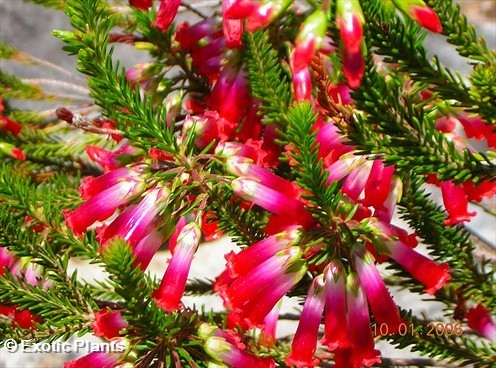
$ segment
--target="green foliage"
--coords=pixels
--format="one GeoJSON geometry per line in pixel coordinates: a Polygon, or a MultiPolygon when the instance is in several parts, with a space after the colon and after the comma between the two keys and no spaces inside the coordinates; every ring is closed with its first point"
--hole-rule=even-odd
{"type": "Polygon", "coordinates": [[[284,71],[283,71],[279,62],[277,51],[273,50],[272,46],[269,41],[268,34],[262,30],[252,33],[246,33],[246,40],[248,47],[246,48],[247,62],[247,69],[249,76],[250,86],[254,97],[262,101],[260,109],[265,116],[263,120],[265,123],[274,122],[281,124],[285,124],[285,118],[291,99],[290,88],[284,71]]]}
{"type": "Polygon", "coordinates": [[[110,29],[114,26],[114,18],[103,5],[100,1],[83,0],[85,1],[69,1],[66,12],[71,18],[71,24],[76,29],[75,33],[57,33],[68,45],[64,47],[67,51],[78,55],[78,70],[88,76],[88,85],[92,91],[90,95],[95,99],[95,103],[103,108],[105,114],[110,118],[118,122],[120,128],[128,138],[145,148],[153,147],[173,153],[177,151],[172,132],[166,122],[166,108],[162,105],[155,109],[151,101],[145,96],[141,96],[138,90],[133,89],[126,79],[125,72],[121,67],[119,63],[112,60],[113,48],[107,50],[110,29]]]}
{"type": "Polygon", "coordinates": [[[232,191],[225,187],[216,189],[210,193],[211,207],[215,214],[219,222],[220,229],[226,232],[231,237],[232,241],[240,245],[251,245],[265,238],[263,228],[266,221],[262,213],[257,213],[254,209],[247,209],[242,207],[242,202],[232,197],[232,191]]]}
{"type": "Polygon", "coordinates": [[[413,170],[414,175],[425,175],[436,172],[440,181],[453,179],[457,182],[463,182],[472,179],[476,181],[492,178],[496,171],[496,165],[481,153],[478,157],[466,149],[462,151],[457,148],[454,141],[448,140],[445,134],[436,129],[428,109],[426,112],[421,104],[415,104],[409,99],[399,99],[401,92],[401,80],[393,78],[388,80],[377,72],[371,58],[369,58],[365,75],[360,87],[353,95],[359,108],[365,111],[368,115],[357,115],[354,123],[347,132],[352,142],[358,146],[360,153],[372,153],[385,160],[388,165],[394,164],[398,170],[413,170]]]}
{"type": "Polygon", "coordinates": [[[435,258],[449,264],[452,269],[452,277],[450,284],[455,288],[462,290],[465,296],[489,306],[494,305],[496,298],[494,286],[494,278],[496,274],[496,270],[490,261],[478,265],[473,256],[474,246],[469,238],[469,233],[461,226],[444,226],[443,221],[447,218],[440,208],[430,199],[430,195],[421,188],[422,181],[418,179],[410,180],[404,176],[404,190],[400,205],[402,218],[407,221],[412,228],[416,229],[416,233],[423,238],[423,243],[426,244],[435,258]]]}

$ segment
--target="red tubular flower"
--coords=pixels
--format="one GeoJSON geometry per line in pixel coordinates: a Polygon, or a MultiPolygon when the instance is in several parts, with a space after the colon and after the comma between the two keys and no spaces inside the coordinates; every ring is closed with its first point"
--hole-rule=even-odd
{"type": "Polygon", "coordinates": [[[242,116],[248,105],[249,99],[249,93],[247,87],[247,76],[244,71],[235,69],[229,65],[224,66],[217,82],[212,91],[211,98],[211,107],[219,112],[220,117],[229,120],[227,121],[237,122],[242,116]]]}
{"type": "Polygon", "coordinates": [[[447,181],[440,184],[443,200],[444,205],[450,217],[445,221],[446,226],[450,226],[462,222],[466,221],[470,221],[471,217],[476,215],[476,212],[468,212],[468,200],[461,184],[455,184],[451,181],[447,181]]]}
{"type": "Polygon", "coordinates": [[[327,19],[325,13],[321,10],[317,10],[310,15],[304,22],[295,40],[295,49],[293,53],[292,68],[293,74],[300,72],[303,69],[308,67],[313,57],[319,49],[326,32],[327,26],[327,19]]]}
{"type": "Polygon", "coordinates": [[[34,316],[29,310],[24,310],[20,311],[16,308],[14,308],[13,318],[12,325],[14,327],[19,327],[23,329],[36,329],[35,323],[40,323],[42,319],[38,316],[34,316]]]}
{"type": "Polygon", "coordinates": [[[421,26],[433,32],[438,33],[442,32],[442,26],[439,18],[432,8],[426,5],[424,1],[420,0],[393,0],[394,3],[399,9],[412,18],[421,26]]]}
{"type": "Polygon", "coordinates": [[[468,322],[468,326],[473,329],[479,332],[488,339],[494,344],[496,343],[496,324],[492,320],[488,309],[483,306],[484,305],[479,304],[476,308],[471,308],[466,316],[468,322]]]}
{"type": "Polygon", "coordinates": [[[178,242],[171,260],[158,289],[153,292],[153,297],[156,303],[165,310],[169,312],[181,308],[181,298],[184,292],[188,275],[194,255],[195,254],[201,238],[201,230],[197,223],[191,223],[184,226],[178,238],[178,242]]]}
{"type": "Polygon", "coordinates": [[[324,271],[326,287],[325,312],[325,333],[321,343],[326,345],[331,352],[339,348],[345,348],[349,346],[348,335],[348,327],[346,321],[347,316],[346,305],[346,293],[345,286],[346,276],[342,263],[338,260],[334,260],[327,265],[324,271]]]}
{"type": "Polygon", "coordinates": [[[364,366],[369,367],[376,363],[380,363],[379,351],[374,349],[375,345],[370,325],[370,320],[367,302],[367,299],[356,274],[350,273],[347,278],[346,292],[348,315],[348,332],[352,353],[351,360],[353,363],[352,367],[360,367],[364,366]]]}
{"type": "Polygon", "coordinates": [[[227,267],[231,277],[237,277],[245,274],[284,249],[297,243],[300,237],[300,231],[294,228],[268,237],[244,249],[240,252],[236,254],[232,252],[226,255],[227,267]]]}
{"type": "Polygon", "coordinates": [[[184,23],[179,26],[175,36],[175,40],[180,44],[181,49],[188,51],[192,51],[197,45],[199,41],[205,37],[209,36],[213,36],[217,31],[215,18],[208,18],[197,23],[191,26],[187,23],[184,23]]]}
{"type": "Polygon", "coordinates": [[[343,70],[346,81],[351,89],[355,89],[359,87],[364,74],[365,66],[364,59],[361,51],[359,52],[352,52],[343,46],[342,50],[343,64],[343,70]]]}
{"type": "Polygon", "coordinates": [[[11,119],[5,116],[0,116],[0,129],[5,132],[9,132],[16,136],[20,135],[19,134],[22,129],[22,125],[17,123],[11,119]]]}
{"type": "Polygon", "coordinates": [[[226,39],[226,44],[228,48],[241,48],[242,44],[242,40],[241,39],[243,31],[243,21],[240,19],[229,19],[226,15],[227,11],[233,4],[233,0],[225,0],[222,4],[222,11],[223,15],[222,22],[224,36],[226,39]]]}
{"type": "Polygon", "coordinates": [[[138,9],[143,10],[148,10],[153,4],[153,0],[129,0],[130,5],[138,9]]]}
{"type": "Polygon", "coordinates": [[[394,241],[385,243],[390,253],[389,256],[397,262],[409,272],[413,277],[426,286],[425,292],[431,295],[444,286],[444,284],[450,280],[449,267],[447,264],[438,264],[419,253],[400,241],[394,241]]]}
{"type": "Polygon", "coordinates": [[[175,17],[177,13],[181,0],[161,0],[156,19],[152,24],[154,26],[158,28],[163,31],[166,31],[171,24],[175,17]]]}
{"type": "Polygon", "coordinates": [[[133,178],[129,178],[119,182],[111,187],[99,193],[77,208],[73,211],[65,210],[63,212],[67,226],[77,235],[81,235],[88,227],[97,221],[103,221],[112,215],[118,207],[124,205],[141,193],[143,187],[143,183],[133,178]]]}
{"type": "Polygon", "coordinates": [[[352,53],[356,53],[361,52],[361,50],[363,39],[363,29],[362,24],[365,22],[363,13],[358,0],[339,0],[337,3],[337,15],[336,24],[340,32],[340,35],[345,47],[352,53]]]}
{"type": "Polygon", "coordinates": [[[64,363],[64,368],[114,368],[118,366],[118,362],[122,354],[113,353],[97,352],[93,352],[76,360],[64,363]]]}
{"type": "Polygon", "coordinates": [[[467,199],[470,201],[474,200],[479,202],[486,198],[492,198],[496,193],[496,181],[490,182],[492,181],[487,180],[480,182],[476,185],[473,184],[475,183],[471,180],[463,183],[463,189],[467,196],[467,199]]]}
{"type": "Polygon", "coordinates": [[[26,157],[22,150],[9,143],[4,142],[0,142],[0,152],[3,154],[11,157],[18,160],[24,160],[27,158],[26,157]]]}
{"type": "Polygon", "coordinates": [[[398,308],[396,304],[393,300],[376,267],[372,255],[364,249],[354,250],[354,256],[355,264],[359,277],[360,283],[366,294],[375,319],[378,324],[387,324],[389,333],[397,333],[399,328],[400,324],[405,322],[400,317],[398,308]]]}
{"type": "Polygon", "coordinates": [[[91,325],[94,331],[94,335],[98,337],[103,337],[108,340],[110,340],[115,337],[118,337],[121,330],[127,328],[128,324],[124,317],[116,310],[112,310],[105,308],[95,313],[94,316],[95,320],[91,325]]]}
{"type": "Polygon", "coordinates": [[[468,138],[473,138],[479,141],[486,139],[488,146],[496,148],[496,133],[494,125],[488,124],[482,120],[479,116],[473,118],[469,118],[464,114],[457,118],[462,124],[466,134],[468,138]]]}
{"type": "Polygon", "coordinates": [[[429,6],[425,5],[426,6],[413,6],[409,8],[409,11],[414,20],[421,26],[435,33],[441,33],[443,29],[439,18],[435,12],[429,6]]]}
{"type": "Polygon", "coordinates": [[[391,187],[388,196],[384,202],[383,207],[375,210],[374,215],[380,220],[385,222],[389,222],[392,220],[397,203],[399,202],[402,196],[403,184],[401,179],[397,176],[393,176],[391,180],[391,187]]]}
{"type": "Polygon", "coordinates": [[[230,19],[244,19],[247,17],[261,5],[261,0],[225,0],[227,4],[225,10],[223,10],[223,17],[230,19]]]}
{"type": "Polygon", "coordinates": [[[251,32],[255,31],[269,24],[276,18],[291,4],[292,0],[272,0],[264,3],[256,7],[249,15],[246,20],[246,29],[251,32]]]}
{"type": "Polygon", "coordinates": [[[318,332],[325,304],[325,285],[324,276],[321,274],[314,279],[310,287],[303,309],[298,326],[297,330],[293,339],[291,351],[285,360],[288,365],[293,365],[299,368],[311,368],[318,364],[319,360],[313,357],[317,346],[318,332]]]}
{"type": "Polygon", "coordinates": [[[391,191],[392,178],[394,171],[394,166],[385,167],[381,160],[375,160],[372,166],[369,176],[365,185],[365,196],[362,203],[367,206],[372,206],[377,209],[384,209],[384,203],[388,197],[391,191]]]}
{"type": "Polygon", "coordinates": [[[196,138],[195,143],[198,148],[203,149],[214,140],[221,141],[229,140],[234,134],[237,124],[236,122],[232,122],[219,116],[218,112],[212,111],[206,111],[204,114],[195,116],[187,116],[183,123],[183,133],[187,133],[190,129],[194,129],[196,138]]]}

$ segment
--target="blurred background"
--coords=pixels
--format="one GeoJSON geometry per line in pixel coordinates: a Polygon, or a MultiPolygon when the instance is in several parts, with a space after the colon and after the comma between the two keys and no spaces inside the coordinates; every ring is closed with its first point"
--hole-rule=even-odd
{"type": "MultiPolygon", "coordinates": [[[[77,76],[75,69],[75,58],[67,56],[65,52],[61,50],[62,42],[52,36],[52,30],[70,30],[68,18],[61,12],[35,5],[27,1],[17,0],[0,0],[0,39],[11,44],[20,51],[27,53],[37,58],[46,60],[61,67],[75,75],[51,68],[29,67],[6,60],[0,60],[0,68],[24,78],[52,78],[71,82],[84,87],[84,76],[77,76]]],[[[459,0],[462,11],[475,26],[479,34],[485,37],[489,48],[496,49],[496,0],[459,0]]],[[[222,271],[224,264],[223,254],[234,247],[227,238],[223,238],[200,247],[190,275],[191,278],[207,276],[212,279],[222,271]]],[[[74,359],[74,354],[11,354],[0,348],[0,368],[44,368],[61,367],[64,361],[74,359]]],[[[466,59],[457,56],[453,48],[440,40],[443,36],[429,34],[427,46],[432,55],[436,54],[446,66],[465,75],[470,72],[471,68],[466,59]]],[[[437,303],[428,303],[412,298],[412,294],[397,292],[394,300],[400,305],[413,309],[418,313],[427,313],[431,318],[442,317],[442,311],[437,303]]],[[[466,225],[488,243],[496,244],[496,223],[494,217],[480,215],[466,225]]],[[[126,67],[132,67],[135,63],[146,61],[145,52],[136,53],[132,46],[119,44],[116,47],[116,55],[126,67]]],[[[80,277],[87,280],[97,279],[104,276],[99,270],[87,263],[75,261],[71,266],[79,269],[80,277]]],[[[154,259],[150,266],[151,273],[162,276],[166,266],[167,258],[171,255],[166,251],[161,251],[154,259]]],[[[414,355],[392,349],[382,340],[379,345],[384,357],[406,358],[414,355]]],[[[189,305],[205,302],[208,308],[220,309],[222,304],[219,298],[209,297],[201,300],[188,298],[183,300],[189,305]]],[[[37,110],[56,107],[18,101],[12,101],[14,107],[27,107],[37,110]]],[[[196,0],[196,5],[206,12],[211,11],[218,2],[209,0],[196,0]]],[[[296,324],[292,322],[283,322],[279,329],[279,335],[284,336],[294,331],[296,324]]],[[[293,301],[285,300],[282,312],[293,312],[298,305],[293,301]]],[[[482,246],[481,251],[488,256],[495,256],[493,247],[482,246]]],[[[178,18],[194,22],[192,16],[183,12],[178,18]]],[[[496,209],[494,202],[488,204],[496,209]]],[[[51,88],[60,88],[55,85],[51,88]]]]}

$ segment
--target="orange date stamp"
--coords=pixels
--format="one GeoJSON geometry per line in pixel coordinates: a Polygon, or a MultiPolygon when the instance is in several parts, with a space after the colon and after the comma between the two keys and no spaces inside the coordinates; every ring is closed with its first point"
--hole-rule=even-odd
{"type": "MultiPolygon", "coordinates": [[[[463,332],[462,324],[459,322],[455,323],[443,322],[430,322],[425,326],[414,326],[414,324],[401,323],[398,327],[397,334],[401,336],[410,335],[412,336],[418,334],[431,337],[434,336],[461,336],[463,332]]],[[[385,323],[378,324],[374,323],[371,327],[374,336],[386,336],[392,334],[393,332],[389,330],[389,326],[385,323]]]]}

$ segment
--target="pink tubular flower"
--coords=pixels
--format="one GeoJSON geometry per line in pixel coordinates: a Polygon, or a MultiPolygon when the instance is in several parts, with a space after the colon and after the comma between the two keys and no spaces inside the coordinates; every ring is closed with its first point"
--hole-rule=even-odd
{"type": "Polygon", "coordinates": [[[91,325],[94,331],[94,335],[98,337],[103,337],[108,340],[119,336],[121,330],[127,328],[128,324],[124,317],[123,317],[119,311],[115,310],[110,310],[106,308],[95,313],[94,316],[95,320],[91,325]]]}
{"type": "Polygon", "coordinates": [[[366,249],[354,250],[354,256],[355,264],[359,277],[360,283],[366,294],[375,319],[378,324],[387,324],[389,333],[397,333],[399,328],[400,324],[405,322],[400,317],[398,308],[391,296],[374,263],[373,256],[366,249]]]}
{"type": "Polygon", "coordinates": [[[409,272],[413,277],[426,286],[425,292],[433,296],[435,292],[443,287],[445,283],[451,279],[449,272],[449,266],[446,264],[438,264],[417,252],[402,242],[401,241],[385,242],[390,253],[389,256],[397,262],[409,272]]]}
{"type": "Polygon", "coordinates": [[[107,189],[117,184],[121,181],[130,180],[134,179],[139,180],[139,174],[134,170],[124,167],[122,167],[111,171],[100,176],[96,177],[89,176],[84,178],[79,188],[80,192],[81,199],[89,199],[94,196],[107,189]]]}
{"type": "Polygon", "coordinates": [[[175,17],[177,13],[181,0],[161,0],[156,19],[152,25],[158,28],[163,31],[167,30],[167,29],[171,24],[175,17]]]}
{"type": "Polygon", "coordinates": [[[218,336],[211,336],[206,339],[204,346],[205,351],[208,355],[223,365],[227,365],[234,368],[275,368],[275,363],[272,358],[264,358],[258,357],[249,353],[233,344],[228,342],[225,338],[218,336]]]}
{"type": "Polygon", "coordinates": [[[97,221],[103,221],[112,215],[118,207],[124,205],[141,193],[143,187],[143,183],[132,178],[121,181],[96,195],[80,206],[73,211],[65,210],[63,212],[67,225],[76,235],[80,235],[91,225],[97,221]]]}
{"type": "Polygon", "coordinates": [[[108,241],[115,237],[125,240],[133,248],[150,230],[153,226],[158,214],[165,206],[169,197],[169,189],[161,187],[156,187],[147,191],[142,200],[136,205],[129,206],[114,219],[110,225],[98,232],[97,239],[102,246],[106,245],[108,241]]]}
{"type": "Polygon", "coordinates": [[[471,308],[466,316],[468,322],[468,326],[473,329],[479,332],[488,339],[494,344],[496,343],[496,324],[492,320],[488,309],[481,304],[480,304],[475,308],[471,308]]]}
{"type": "Polygon", "coordinates": [[[310,287],[303,309],[298,326],[297,330],[293,339],[291,351],[286,360],[286,364],[300,368],[311,368],[318,364],[319,360],[313,357],[317,346],[318,332],[325,304],[325,285],[324,276],[321,274],[314,279],[310,287]]]}
{"type": "Polygon", "coordinates": [[[227,170],[236,175],[241,177],[242,176],[259,182],[263,185],[280,192],[292,198],[297,198],[300,194],[300,189],[296,184],[285,179],[275,174],[271,171],[263,168],[258,165],[254,164],[252,160],[248,158],[236,156],[227,159],[226,166],[227,170]]]}
{"type": "MultiPolygon", "coordinates": [[[[352,151],[355,147],[348,145],[344,145],[348,142],[341,133],[336,125],[331,121],[320,126],[316,135],[316,140],[319,144],[319,148],[318,155],[324,159],[324,166],[328,167],[339,159],[348,152],[352,151]]],[[[337,181],[341,179],[333,179],[337,181]]]]}
{"type": "Polygon", "coordinates": [[[466,221],[470,221],[471,217],[476,215],[476,212],[468,212],[468,200],[461,184],[455,184],[451,181],[447,181],[440,184],[443,198],[444,205],[450,217],[444,222],[448,226],[460,223],[466,221]]]}
{"type": "Polygon", "coordinates": [[[281,271],[288,261],[294,252],[294,248],[291,248],[272,256],[266,260],[258,264],[254,267],[236,277],[222,296],[224,299],[224,304],[230,308],[242,308],[245,303],[253,296],[260,292],[260,289],[267,285],[269,285],[282,276],[281,271]]]}
{"type": "Polygon", "coordinates": [[[124,156],[131,155],[135,153],[135,149],[128,144],[121,144],[116,150],[112,151],[107,150],[101,147],[88,145],[85,147],[85,151],[89,158],[95,162],[101,165],[105,172],[111,171],[123,166],[122,162],[119,159],[124,156]]]}
{"type": "Polygon", "coordinates": [[[259,343],[266,346],[274,346],[276,341],[276,334],[277,324],[279,317],[279,312],[281,307],[282,301],[279,301],[264,319],[263,321],[263,325],[261,328],[259,343]]]}
{"type": "Polygon", "coordinates": [[[5,268],[9,270],[11,270],[18,261],[18,258],[10,251],[6,248],[4,247],[0,247],[0,276],[4,274],[5,270],[5,268]]]}
{"type": "Polygon", "coordinates": [[[364,291],[361,286],[358,278],[356,274],[350,273],[347,278],[346,292],[348,315],[348,332],[350,344],[352,351],[351,359],[353,363],[352,367],[359,367],[364,366],[369,367],[376,363],[380,363],[379,351],[374,349],[375,345],[370,325],[370,320],[366,296],[364,291]]]}
{"type": "Polygon", "coordinates": [[[184,226],[178,238],[174,253],[158,289],[153,292],[153,297],[156,303],[165,310],[169,312],[179,309],[181,306],[181,298],[185,289],[187,279],[193,258],[199,244],[201,236],[201,230],[198,224],[193,222],[184,226]]]}
{"type": "Polygon", "coordinates": [[[150,233],[143,237],[136,245],[133,250],[133,254],[136,256],[135,266],[139,266],[144,271],[148,266],[151,260],[156,253],[159,249],[161,245],[166,241],[167,235],[157,229],[153,229],[150,233]]]}
{"type": "Polygon", "coordinates": [[[347,316],[346,305],[346,291],[345,287],[346,277],[342,263],[338,260],[334,260],[327,265],[324,271],[326,287],[325,314],[325,333],[321,343],[326,345],[331,352],[339,348],[345,348],[349,346],[348,335],[348,327],[346,321],[347,316]]]}
{"type": "Polygon", "coordinates": [[[118,366],[118,362],[122,354],[114,353],[97,352],[93,352],[80,358],[79,359],[64,363],[64,368],[114,368],[118,366]]]}
{"type": "MultiPolygon", "coordinates": [[[[304,101],[309,100],[312,96],[312,84],[310,74],[308,68],[304,68],[299,71],[295,72],[293,67],[293,73],[292,80],[294,92],[294,97],[295,101],[304,101]]],[[[292,60],[294,59],[292,56],[292,60]]]]}
{"type": "Polygon", "coordinates": [[[230,284],[222,287],[221,296],[224,300],[226,306],[235,308],[231,311],[231,317],[250,328],[262,325],[265,318],[284,295],[302,278],[306,271],[306,267],[305,262],[301,260],[302,253],[298,247],[289,247],[263,262],[252,270],[234,279],[229,280],[230,284]]]}
{"type": "Polygon", "coordinates": [[[242,198],[252,202],[269,211],[281,216],[292,216],[291,220],[293,224],[300,224],[305,227],[309,226],[314,220],[312,216],[305,209],[303,202],[288,196],[276,190],[263,185],[254,180],[246,178],[239,178],[232,181],[231,185],[235,193],[242,198]]]}

